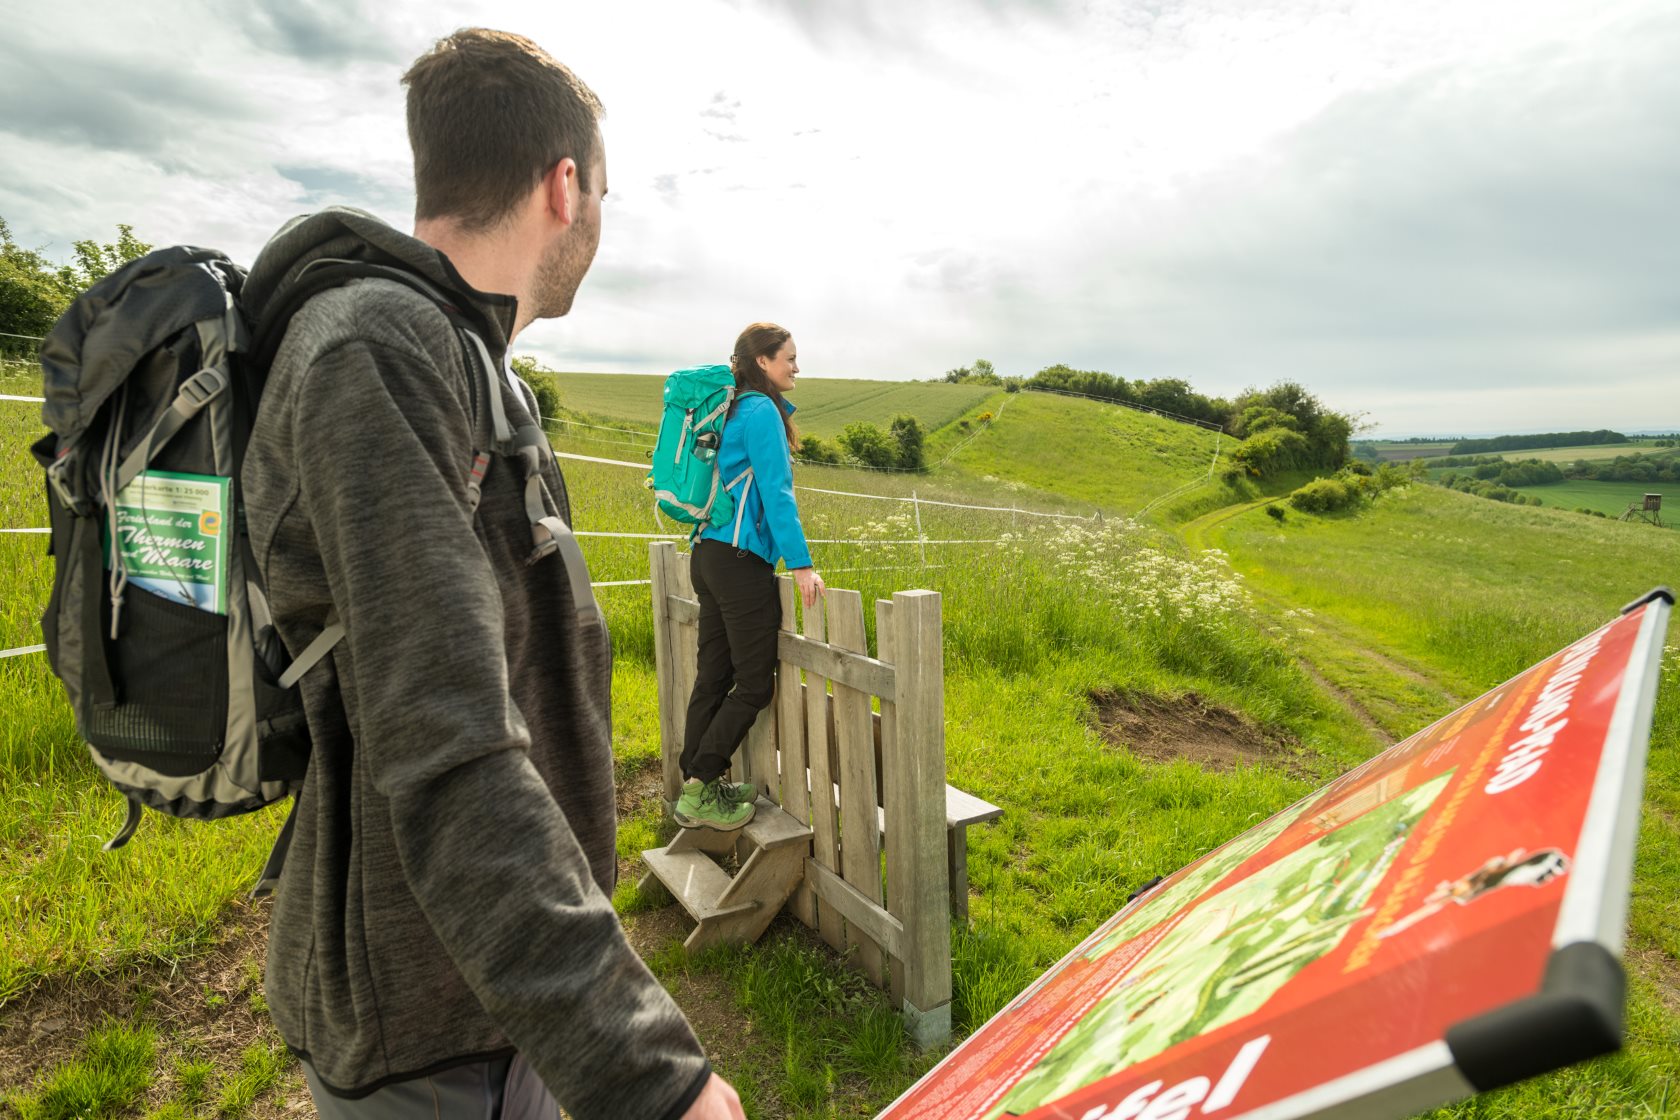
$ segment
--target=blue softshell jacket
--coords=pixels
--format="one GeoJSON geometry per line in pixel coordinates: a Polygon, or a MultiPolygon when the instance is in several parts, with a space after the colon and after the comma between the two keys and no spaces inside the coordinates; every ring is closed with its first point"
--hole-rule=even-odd
{"type": "MultiPolygon", "coordinates": [[[[726,542],[749,551],[773,565],[782,559],[789,570],[813,565],[793,493],[791,453],[775,400],[765,395],[751,392],[738,399],[733,416],[725,424],[718,455],[720,477],[736,500],[736,516],[723,526],[703,528],[698,537],[726,542]],[[742,477],[750,466],[751,476],[742,477]]],[[[790,416],[795,406],[784,400],[783,406],[790,416]]]]}

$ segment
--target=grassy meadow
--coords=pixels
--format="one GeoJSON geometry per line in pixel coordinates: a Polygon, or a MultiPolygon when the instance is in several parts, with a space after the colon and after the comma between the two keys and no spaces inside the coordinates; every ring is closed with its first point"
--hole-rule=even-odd
{"type": "Polygon", "coordinates": [[[1613,518],[1620,518],[1631,504],[1642,506],[1644,493],[1662,493],[1665,504],[1677,507],[1676,514],[1664,519],[1664,526],[1672,528],[1680,524],[1674,517],[1680,516],[1680,487],[1673,483],[1610,482],[1583,480],[1569,480],[1559,483],[1515,488],[1525,494],[1540,498],[1545,505],[1568,510],[1583,508],[1599,511],[1613,518]]]}
{"type": "MultiPolygon", "coordinates": [[[[917,413],[948,463],[927,476],[799,467],[801,486],[918,499],[919,505],[802,491],[802,513],[813,544],[829,582],[875,597],[923,586],[944,596],[948,780],[1005,808],[1002,819],[969,833],[970,925],[954,930],[954,1020],[959,1036],[975,1029],[1150,879],[1178,868],[1608,618],[1624,600],[1680,573],[1680,538],[1543,508],[1513,507],[1418,484],[1389,493],[1356,514],[1271,521],[1255,498],[1207,480],[1215,434],[1091,401],[983,391],[947,414],[872,403],[917,413]],[[1099,726],[1098,697],[1229,709],[1270,751],[1259,761],[1216,772],[1182,758],[1160,762],[1099,726]],[[1125,516],[1182,487],[1155,524],[1125,516]],[[1013,506],[1080,517],[1078,521],[1006,512],[1013,506]],[[995,544],[917,544],[917,513],[923,537],[995,544]],[[1003,513],[928,504],[929,500],[1006,508],[1003,513]]],[[[279,823],[274,813],[208,827],[148,818],[136,842],[112,855],[97,846],[116,825],[120,799],[97,785],[42,657],[0,660],[0,922],[0,1009],[53,986],[203,955],[217,946],[279,823]]],[[[739,1015],[745,1042],[713,1055],[755,1117],[869,1116],[887,1104],[938,1056],[915,1053],[888,1003],[830,954],[781,925],[760,945],[686,958],[669,941],[647,953],[650,965],[694,1015],[739,1015]]],[[[1680,658],[1665,662],[1631,921],[1628,1049],[1441,1112],[1450,1117],[1656,1117],[1680,1112],[1680,926],[1680,658]]],[[[258,1052],[208,1062],[170,1019],[142,1006],[79,1038],[73,1054],[0,1072],[0,1091],[20,1117],[261,1114],[309,1104],[258,1052]],[[85,1087],[100,1060],[128,1071],[103,1097],[85,1087]]],[[[615,748],[621,779],[645,774],[659,753],[647,588],[622,586],[599,592],[615,638],[615,748]]],[[[637,471],[570,460],[565,469],[578,530],[661,533],[637,471]]],[[[33,643],[49,570],[38,537],[0,541],[0,647],[33,643]]],[[[0,525],[42,524],[38,475],[17,449],[38,426],[30,406],[0,404],[0,525]]],[[[645,579],[647,540],[586,538],[595,580],[645,579]]],[[[644,419],[625,386],[596,384],[584,396],[562,375],[565,404],[607,422],[644,419]]],[[[619,854],[631,860],[666,834],[657,803],[643,802],[620,821],[619,854]]],[[[629,434],[565,429],[554,437],[559,449],[638,462],[629,434]]],[[[626,882],[616,900],[632,929],[656,929],[666,914],[626,882]]],[[[822,415],[818,380],[799,386],[800,420],[822,415]]],[[[271,1048],[271,1032],[243,1041],[271,1048]]]]}

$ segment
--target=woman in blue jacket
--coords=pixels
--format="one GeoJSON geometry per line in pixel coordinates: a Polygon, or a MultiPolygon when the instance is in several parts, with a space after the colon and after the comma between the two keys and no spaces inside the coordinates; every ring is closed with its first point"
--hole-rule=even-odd
{"type": "Polygon", "coordinates": [[[726,526],[702,528],[695,545],[690,569],[699,604],[697,680],[689,703],[681,765],[686,782],[673,814],[680,826],[737,829],[752,819],[756,791],[749,783],[733,784],[723,777],[733,755],[757,717],[773,696],[781,612],[775,574],[777,560],[784,560],[807,608],[815,607],[825,587],[812,562],[792,490],[792,452],[798,438],[786,393],[793,389],[798,372],[797,353],[790,331],[761,321],[746,328],[738,338],[730,361],[738,391],[718,449],[719,474],[736,501],[736,515],[726,526]]]}

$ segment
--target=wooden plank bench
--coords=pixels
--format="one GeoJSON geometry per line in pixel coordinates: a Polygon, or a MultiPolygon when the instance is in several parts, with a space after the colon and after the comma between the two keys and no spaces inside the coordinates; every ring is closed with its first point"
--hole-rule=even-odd
{"type": "MultiPolygon", "coordinates": [[[[946,783],[946,810],[947,858],[952,915],[966,922],[968,917],[966,834],[969,825],[988,822],[1002,816],[1004,809],[946,783]]],[[[876,760],[877,790],[884,800],[881,713],[871,712],[876,760]]],[[[830,773],[839,773],[833,706],[826,705],[828,712],[830,755],[830,773]]],[[[887,832],[885,805],[878,805],[878,824],[884,837],[887,832]]],[[[802,683],[800,687],[800,710],[806,710],[807,687],[802,683]]]]}
{"type": "MultiPolygon", "coordinates": [[[[946,783],[945,790],[946,805],[945,809],[949,890],[953,918],[968,920],[968,900],[966,834],[969,825],[988,822],[1001,816],[1005,810],[946,783]]],[[[885,808],[879,808],[881,828],[887,843],[891,843],[890,835],[886,835],[885,808]]]]}

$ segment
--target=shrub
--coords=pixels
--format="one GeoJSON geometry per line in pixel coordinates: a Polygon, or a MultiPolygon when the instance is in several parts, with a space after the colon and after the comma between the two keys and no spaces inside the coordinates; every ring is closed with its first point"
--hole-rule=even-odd
{"type": "Polygon", "coordinates": [[[994,419],[993,414],[989,411],[984,411],[977,417],[977,421],[982,424],[988,424],[994,419]]]}
{"type": "Polygon", "coordinates": [[[814,435],[806,435],[801,438],[798,450],[798,458],[803,462],[830,465],[840,464],[842,456],[837,446],[814,435]]]}
{"type": "Polygon", "coordinates": [[[1270,504],[1265,507],[1266,513],[1276,521],[1280,523],[1284,522],[1286,518],[1285,511],[1280,507],[1274,504],[1270,504]]]}
{"type": "Polygon", "coordinates": [[[1340,481],[1328,478],[1317,478],[1292,492],[1288,499],[1291,506],[1305,512],[1324,513],[1344,508],[1355,499],[1356,494],[1340,481]]]}
{"type": "Polygon", "coordinates": [[[846,426],[839,437],[839,442],[849,456],[860,465],[875,468],[892,468],[896,464],[898,449],[894,441],[873,424],[866,421],[858,421],[846,426]]]}
{"type": "Polygon", "coordinates": [[[918,421],[908,414],[899,414],[890,421],[889,432],[896,446],[896,464],[900,469],[919,470],[924,466],[923,433],[918,421]]]}
{"type": "Polygon", "coordinates": [[[1265,428],[1248,436],[1231,454],[1230,461],[1234,468],[1253,477],[1266,478],[1282,470],[1308,464],[1308,439],[1285,425],[1265,428]]]}
{"type": "Polygon", "coordinates": [[[512,371],[530,386],[536,399],[541,418],[553,419],[559,416],[562,406],[558,387],[551,374],[541,369],[533,357],[517,356],[510,360],[512,371]]]}

